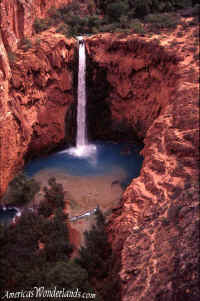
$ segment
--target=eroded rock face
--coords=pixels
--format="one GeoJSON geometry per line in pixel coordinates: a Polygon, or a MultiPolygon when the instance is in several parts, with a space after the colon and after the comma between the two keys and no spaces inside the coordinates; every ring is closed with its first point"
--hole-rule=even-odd
{"type": "MultiPolygon", "coordinates": [[[[19,0],[11,0],[13,1],[2,0],[0,3],[0,99],[1,97],[0,108],[1,112],[0,119],[1,156],[0,161],[0,196],[4,193],[8,183],[15,174],[18,169],[23,166],[23,158],[28,148],[33,151],[39,151],[45,148],[51,149],[53,145],[64,139],[64,130],[65,126],[63,122],[66,111],[72,101],[72,72],[71,68],[66,69],[67,63],[69,67],[73,59],[73,52],[71,42],[68,41],[65,47],[66,40],[61,37],[56,36],[51,39],[55,32],[50,32],[45,36],[37,37],[37,45],[32,45],[32,50],[28,51],[26,55],[17,50],[20,43],[23,39],[31,39],[34,32],[33,25],[35,18],[45,18],[49,9],[53,7],[57,8],[63,4],[68,4],[72,0],[37,0],[33,1],[19,0]],[[16,57],[21,56],[21,60],[17,59],[18,63],[15,64],[16,57]],[[49,127],[51,119],[53,121],[52,126],[49,127]],[[15,65],[11,71],[11,64],[15,65]],[[41,38],[42,47],[39,46],[41,38]],[[59,106],[59,113],[56,112],[59,106]],[[46,42],[42,41],[44,37],[46,42]]],[[[33,40],[28,41],[34,44],[33,40]]]]}
{"type": "Polygon", "coordinates": [[[132,36],[125,39],[115,38],[108,34],[103,36],[99,35],[87,39],[87,47],[89,58],[88,66],[90,75],[88,86],[89,93],[88,100],[88,107],[89,123],[91,123],[91,136],[94,138],[101,138],[113,136],[117,139],[130,136],[134,136],[134,133],[143,140],[146,135],[147,131],[162,112],[169,102],[170,96],[176,89],[178,76],[176,71],[178,59],[175,55],[171,55],[157,44],[132,36]],[[95,120],[97,114],[101,114],[102,123],[98,122],[99,118],[95,120]]]}
{"type": "MultiPolygon", "coordinates": [[[[147,38],[136,39],[131,35],[128,40],[117,39],[104,35],[99,35],[89,38],[87,42],[88,55],[92,64],[91,77],[97,87],[102,85],[101,81],[106,80],[107,91],[102,97],[98,95],[98,90],[94,90],[93,97],[89,100],[95,102],[95,92],[97,96],[97,104],[102,101],[112,124],[125,129],[123,133],[128,129],[137,132],[140,138],[144,138],[144,160],[140,176],[132,181],[124,193],[122,202],[114,210],[108,229],[115,256],[113,273],[116,273],[117,265],[121,288],[117,291],[116,298],[121,292],[121,301],[147,301],[198,300],[200,296],[198,281],[199,239],[198,169],[198,117],[198,69],[195,57],[199,51],[196,46],[197,28],[188,26],[184,37],[180,38],[178,32],[183,30],[179,28],[167,36],[159,37],[161,43],[165,48],[150,44],[147,38]]],[[[106,131],[107,122],[102,128],[95,126],[99,129],[97,138],[102,138],[106,131]]],[[[89,104],[88,107],[95,112],[95,105],[89,104]]],[[[109,134],[112,139],[112,129],[108,128],[109,134]]],[[[98,113],[98,120],[102,120],[98,113]]]]}
{"type": "Polygon", "coordinates": [[[11,0],[13,1],[2,0],[0,3],[0,19],[1,31],[5,47],[9,50],[16,51],[18,42],[23,38],[30,38],[33,33],[33,25],[35,18],[44,18],[49,10],[52,6],[56,8],[63,4],[67,4],[71,2],[71,0],[32,0],[28,1],[24,0],[11,0]]]}
{"type": "Polygon", "coordinates": [[[66,130],[65,123],[66,117],[70,109],[74,99],[73,94],[73,69],[75,57],[74,54],[76,42],[74,39],[68,40],[61,35],[51,31],[42,34],[32,41],[33,45],[27,52],[20,50],[17,51],[15,60],[12,65],[12,73],[8,71],[4,73],[4,81],[1,82],[1,96],[0,140],[1,144],[0,153],[0,179],[1,195],[5,190],[8,183],[15,175],[17,170],[23,167],[25,155],[27,156],[49,151],[64,143],[66,136],[70,134],[66,130]]]}
{"type": "MultiPolygon", "coordinates": [[[[90,136],[94,138],[119,139],[137,134],[140,139],[144,139],[144,161],[140,176],[131,183],[124,193],[123,200],[114,210],[108,229],[116,259],[113,266],[119,273],[121,289],[115,293],[124,301],[157,301],[198,300],[199,294],[197,283],[198,259],[199,215],[196,183],[198,174],[197,166],[198,148],[197,65],[191,54],[197,53],[193,48],[195,28],[188,28],[183,38],[178,38],[178,30],[170,36],[160,37],[161,44],[165,49],[154,43],[149,39],[130,36],[126,39],[109,35],[98,35],[87,39],[87,49],[91,68],[89,80],[93,83],[88,102],[90,136]]],[[[25,36],[31,36],[32,32],[31,26],[35,17],[35,12],[38,17],[44,16],[47,9],[53,4],[58,5],[63,1],[11,1],[1,0],[0,63],[0,181],[0,196],[18,169],[23,166],[24,156],[28,153],[38,153],[44,150],[50,150],[63,141],[65,133],[65,117],[73,102],[72,83],[72,65],[74,61],[74,40],[68,41],[60,35],[49,31],[33,39],[33,47],[26,52],[19,50],[11,71],[6,49],[15,50],[18,40],[25,36]],[[35,9],[31,8],[32,16],[30,14],[30,6],[34,3],[38,4],[35,9]]]]}

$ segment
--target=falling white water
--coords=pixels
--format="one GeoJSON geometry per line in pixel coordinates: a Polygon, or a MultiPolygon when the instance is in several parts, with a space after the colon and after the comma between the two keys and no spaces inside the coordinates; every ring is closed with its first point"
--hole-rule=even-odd
{"type": "Polygon", "coordinates": [[[71,155],[79,157],[90,157],[91,161],[96,162],[96,155],[95,157],[96,150],[96,146],[92,144],[88,144],[87,134],[86,111],[86,53],[84,41],[83,37],[79,36],[81,37],[77,37],[77,38],[79,42],[79,59],[78,82],[78,92],[77,115],[77,130],[76,143],[76,147],[70,148],[70,149],[66,151],[71,155]]]}
{"type": "Polygon", "coordinates": [[[84,41],[82,37],[78,37],[79,43],[79,60],[78,81],[78,95],[77,116],[77,129],[76,146],[78,149],[78,147],[87,145],[86,126],[86,59],[85,46],[84,41]]]}

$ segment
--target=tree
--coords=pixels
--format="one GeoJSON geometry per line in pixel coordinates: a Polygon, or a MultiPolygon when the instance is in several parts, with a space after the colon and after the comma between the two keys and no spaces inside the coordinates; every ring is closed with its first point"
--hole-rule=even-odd
{"type": "Polygon", "coordinates": [[[24,173],[20,172],[9,184],[9,186],[6,194],[4,197],[4,199],[8,200],[9,203],[23,204],[29,202],[33,200],[36,194],[40,189],[40,185],[39,184],[35,179],[27,177],[24,173]]]}
{"type": "Polygon", "coordinates": [[[69,241],[69,233],[67,225],[67,215],[63,213],[62,209],[58,208],[55,213],[53,218],[49,220],[46,221],[46,223],[45,227],[42,232],[42,235],[40,241],[44,244],[44,248],[41,253],[44,258],[46,258],[45,260],[49,262],[52,262],[60,260],[68,260],[70,257],[73,250],[73,247],[69,241]]]}
{"type": "Polygon", "coordinates": [[[28,276],[28,280],[26,280],[26,287],[32,287],[36,286],[39,287],[45,285],[46,287],[53,288],[56,286],[59,291],[66,287],[66,291],[71,292],[62,300],[71,300],[73,296],[73,300],[80,300],[79,293],[82,294],[83,292],[88,293],[96,294],[95,300],[102,301],[98,294],[91,286],[88,280],[88,274],[86,270],[85,270],[73,261],[72,260],[66,261],[56,261],[53,265],[51,264],[44,265],[40,267],[36,267],[32,270],[30,272],[28,276]],[[73,292],[73,295],[70,293],[73,292]]]}
{"type": "Polygon", "coordinates": [[[18,221],[15,225],[11,224],[6,228],[2,228],[0,232],[0,243],[1,247],[0,252],[0,267],[1,265],[0,274],[0,288],[19,288],[30,287],[37,284],[37,282],[42,284],[45,278],[45,270],[49,265],[54,266],[57,261],[63,261],[67,262],[69,260],[73,250],[73,247],[69,241],[69,235],[67,225],[67,216],[62,211],[62,209],[58,209],[52,219],[45,218],[43,215],[39,216],[35,213],[28,210],[24,212],[18,221]],[[43,243],[43,249],[39,247],[40,243],[43,243]]]}
{"type": "Polygon", "coordinates": [[[94,277],[100,279],[107,277],[109,272],[111,256],[112,256],[112,251],[108,239],[106,231],[105,222],[105,218],[99,208],[96,213],[96,223],[89,232],[87,230],[84,234],[85,238],[85,247],[81,247],[79,254],[79,258],[76,259],[76,262],[80,264],[82,267],[88,271],[89,277],[94,277]]]}
{"type": "Polygon", "coordinates": [[[52,214],[53,214],[53,209],[49,201],[47,200],[43,200],[39,205],[38,210],[38,214],[41,215],[42,215],[47,218],[52,214]]]}
{"type": "Polygon", "coordinates": [[[108,15],[110,20],[115,22],[119,20],[121,16],[126,14],[128,12],[129,6],[127,2],[128,1],[121,2],[123,1],[119,1],[117,2],[116,2],[108,4],[107,9],[106,11],[108,15]]]}
{"type": "Polygon", "coordinates": [[[49,286],[55,286],[55,285],[61,288],[66,287],[69,289],[81,288],[88,289],[90,286],[88,280],[88,275],[87,271],[82,268],[78,265],[72,261],[57,261],[55,265],[53,267],[52,265],[48,267],[47,271],[46,284],[49,286]]]}
{"type": "Polygon", "coordinates": [[[65,206],[64,197],[64,192],[62,184],[59,184],[57,183],[55,178],[54,177],[50,177],[48,181],[48,187],[44,187],[44,193],[45,191],[44,197],[45,201],[46,201],[50,204],[53,209],[58,208],[62,208],[62,210],[65,206]]]}
{"type": "Polygon", "coordinates": [[[0,267],[1,265],[0,274],[0,288],[21,288],[24,283],[24,279],[26,279],[29,272],[35,265],[38,259],[38,241],[40,237],[40,234],[37,230],[37,225],[38,219],[36,214],[30,211],[27,211],[22,214],[16,225],[11,224],[5,228],[1,236],[0,241],[1,245],[0,256],[0,267]]]}

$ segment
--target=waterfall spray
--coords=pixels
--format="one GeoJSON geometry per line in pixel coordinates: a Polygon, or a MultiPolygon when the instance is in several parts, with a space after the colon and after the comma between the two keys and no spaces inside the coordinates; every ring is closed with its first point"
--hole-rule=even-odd
{"type": "Polygon", "coordinates": [[[87,118],[86,109],[86,100],[87,102],[86,95],[86,56],[85,43],[83,37],[77,37],[79,44],[79,58],[78,81],[78,91],[77,114],[77,128],[76,143],[76,147],[70,148],[70,149],[66,151],[73,156],[84,157],[93,157],[96,152],[96,146],[88,143],[87,134],[87,123],[86,116],[87,118]]]}
{"type": "Polygon", "coordinates": [[[77,115],[77,132],[76,143],[76,147],[84,146],[88,144],[87,142],[86,121],[86,57],[84,39],[81,37],[78,38],[79,42],[79,60],[78,81],[78,94],[77,115]]]}

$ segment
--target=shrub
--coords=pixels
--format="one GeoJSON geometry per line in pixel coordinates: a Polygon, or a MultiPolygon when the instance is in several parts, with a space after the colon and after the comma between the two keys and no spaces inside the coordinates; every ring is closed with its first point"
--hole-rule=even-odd
{"type": "Polygon", "coordinates": [[[20,45],[23,50],[26,51],[31,48],[32,48],[32,44],[31,40],[28,39],[28,38],[24,38],[20,41],[20,45]]]}
{"type": "Polygon", "coordinates": [[[96,213],[96,223],[89,232],[87,230],[84,234],[85,238],[85,247],[81,247],[79,254],[79,258],[76,259],[76,262],[80,264],[82,267],[88,271],[89,277],[94,277],[97,279],[101,279],[107,277],[109,272],[111,256],[112,254],[111,248],[109,244],[105,227],[105,218],[99,209],[96,213]]]}
{"type": "Polygon", "coordinates": [[[129,16],[122,15],[120,18],[120,26],[121,28],[125,28],[129,27],[129,22],[130,24],[128,17],[129,16]]]}
{"type": "Polygon", "coordinates": [[[197,18],[196,22],[197,20],[196,24],[198,24],[199,19],[200,5],[199,3],[195,5],[192,11],[192,16],[196,17],[195,16],[197,17],[196,20],[197,18]]]}
{"type": "Polygon", "coordinates": [[[177,16],[176,16],[169,14],[150,14],[144,18],[146,22],[151,24],[151,29],[153,30],[165,28],[174,28],[176,27],[178,23],[177,16]]]}
{"type": "Polygon", "coordinates": [[[59,184],[57,183],[55,178],[53,177],[51,178],[49,178],[48,183],[49,186],[48,187],[44,187],[44,193],[45,191],[44,197],[45,201],[49,203],[52,207],[53,209],[56,208],[61,208],[63,209],[65,205],[64,200],[64,192],[62,184],[59,184]]]}
{"type": "Polygon", "coordinates": [[[68,25],[67,24],[63,24],[61,25],[60,25],[56,31],[57,32],[61,33],[67,37],[71,36],[70,35],[70,29],[68,25]]]}
{"type": "Polygon", "coordinates": [[[39,39],[36,39],[35,44],[39,46],[41,42],[41,39],[37,38],[39,39]]]}
{"type": "Polygon", "coordinates": [[[62,209],[60,208],[55,211],[54,217],[51,219],[46,221],[46,225],[45,226],[42,230],[40,241],[45,245],[44,249],[42,251],[42,255],[45,259],[45,260],[49,262],[49,261],[54,262],[58,260],[68,260],[73,250],[73,247],[69,241],[69,233],[67,225],[67,215],[63,213],[62,209]]]}
{"type": "Polygon", "coordinates": [[[130,27],[131,28],[132,28],[135,33],[140,34],[144,34],[145,32],[144,28],[144,24],[142,23],[138,20],[135,20],[131,22],[130,27]]]}
{"type": "Polygon", "coordinates": [[[93,27],[98,27],[101,23],[101,21],[97,15],[91,15],[93,16],[88,16],[87,23],[87,24],[90,28],[93,27]]]}
{"type": "Polygon", "coordinates": [[[82,26],[84,22],[85,23],[86,22],[82,19],[81,18],[80,16],[75,15],[71,15],[69,19],[66,20],[70,26],[77,26],[81,24],[82,26]]]}
{"type": "Polygon", "coordinates": [[[60,10],[55,8],[56,7],[51,7],[48,11],[49,16],[53,19],[56,20],[56,21],[61,19],[62,17],[61,11],[60,10]]]}
{"type": "Polygon", "coordinates": [[[96,27],[92,27],[91,32],[93,34],[98,34],[99,33],[99,29],[96,27]]]}
{"type": "Polygon", "coordinates": [[[49,28],[50,26],[49,20],[48,19],[44,19],[36,18],[33,25],[34,29],[36,33],[39,33],[49,28]]]}
{"type": "MultiPolygon", "coordinates": [[[[142,18],[147,15],[151,13],[167,12],[171,11],[175,11],[175,10],[188,7],[193,6],[199,2],[195,0],[141,0],[125,0],[123,3],[125,3],[128,8],[128,12],[126,9],[126,13],[122,13],[127,15],[127,12],[132,14],[131,15],[135,14],[134,15],[134,17],[138,18],[142,18]]],[[[109,14],[111,12],[108,12],[110,6],[115,3],[114,10],[118,12],[119,3],[122,3],[122,1],[120,0],[116,0],[113,4],[113,0],[96,0],[97,7],[103,10],[104,14],[108,13],[109,14]]]]}
{"type": "MultiPolygon", "coordinates": [[[[114,2],[111,0],[90,0],[87,5],[90,15],[83,17],[79,0],[75,0],[70,4],[64,5],[57,10],[54,6],[48,11],[49,15],[49,19],[40,19],[36,18],[34,25],[35,31],[38,33],[50,27],[48,26],[60,24],[59,22],[63,23],[67,26],[63,29],[62,24],[57,31],[62,33],[67,37],[83,34],[98,33],[99,31],[104,32],[112,32],[116,31],[121,32],[128,31],[129,28],[133,28],[136,33],[143,34],[144,32],[144,28],[140,22],[132,22],[134,18],[142,18],[146,17],[146,21],[150,23],[153,31],[163,28],[171,28],[175,27],[177,23],[176,19],[171,16],[167,15],[162,16],[160,13],[172,11],[179,9],[188,7],[192,5],[195,5],[196,1],[186,0],[167,0],[169,1],[161,0],[162,1],[156,0],[115,0],[114,2]],[[98,16],[102,14],[103,10],[104,18],[102,21],[98,16]]],[[[198,13],[198,9],[195,9],[194,14],[198,13]]]]}
{"type": "Polygon", "coordinates": [[[152,1],[146,0],[135,0],[133,6],[136,18],[137,17],[143,17],[151,12],[151,6],[150,6],[152,1]]]}
{"type": "Polygon", "coordinates": [[[90,14],[91,14],[95,13],[96,9],[96,4],[95,6],[94,0],[88,0],[88,10],[90,14]]]}
{"type": "Polygon", "coordinates": [[[38,182],[31,178],[29,178],[24,174],[21,172],[10,182],[8,188],[5,198],[8,202],[9,203],[19,204],[23,204],[29,202],[33,200],[36,194],[40,189],[40,186],[38,182]]]}
{"type": "Polygon", "coordinates": [[[51,204],[47,201],[42,201],[39,206],[38,209],[38,213],[39,215],[43,215],[45,217],[49,217],[53,212],[53,210],[51,204]]]}
{"type": "MultiPolygon", "coordinates": [[[[21,217],[18,221],[15,226],[11,225],[5,228],[5,231],[0,231],[0,263],[1,267],[0,272],[0,289],[10,287],[15,288],[32,287],[39,284],[43,286],[45,280],[49,279],[48,274],[49,270],[48,266],[55,267],[58,259],[58,261],[68,261],[72,252],[72,246],[69,241],[68,230],[66,223],[66,216],[60,211],[55,212],[54,218],[50,220],[29,211],[24,211],[21,217]],[[39,242],[44,244],[43,249],[39,249],[39,242]]],[[[63,273],[57,270],[57,279],[60,279],[55,283],[59,284],[63,277],[63,273]]]]}
{"type": "Polygon", "coordinates": [[[67,287],[69,289],[74,290],[76,287],[85,291],[89,289],[91,290],[91,288],[88,281],[88,276],[87,271],[82,268],[77,264],[71,261],[68,262],[64,261],[57,261],[55,265],[51,266],[48,267],[45,279],[45,284],[50,287],[55,287],[55,286],[59,288],[67,287]]]}
{"type": "Polygon", "coordinates": [[[16,60],[17,57],[15,53],[11,51],[9,51],[7,52],[8,58],[10,65],[13,65],[16,60]]]}
{"type": "Polygon", "coordinates": [[[121,2],[116,2],[108,4],[107,9],[106,11],[108,16],[111,21],[118,21],[122,15],[125,15],[128,11],[129,6],[128,6],[127,2],[125,2],[119,1],[121,2]]]}
{"type": "MultiPolygon", "coordinates": [[[[57,10],[54,6],[48,11],[49,15],[49,19],[36,19],[34,25],[35,31],[38,33],[48,28],[49,26],[64,23],[56,31],[63,33],[66,37],[75,36],[82,34],[86,34],[102,32],[128,32],[130,27],[133,31],[139,34],[144,34],[144,26],[139,22],[133,22],[133,19],[141,18],[145,17],[146,21],[151,24],[151,29],[154,31],[163,28],[172,28],[176,26],[177,22],[176,18],[166,14],[163,17],[160,13],[172,11],[178,9],[187,7],[196,3],[195,1],[185,0],[170,0],[166,1],[162,0],[161,1],[157,0],[115,0],[114,2],[111,0],[90,0],[87,6],[90,14],[83,17],[79,0],[67,5],[64,5],[57,10]],[[102,14],[102,10],[104,14],[104,19],[102,20],[99,15],[102,14]]],[[[195,12],[197,12],[196,8],[195,12]]]]}
{"type": "Polygon", "coordinates": [[[58,9],[61,14],[61,15],[65,15],[70,13],[74,13],[76,14],[78,13],[80,9],[80,5],[78,0],[72,0],[74,1],[70,4],[64,5],[58,9]]]}
{"type": "Polygon", "coordinates": [[[172,1],[173,0],[167,2],[170,2],[172,6],[176,9],[176,8],[180,9],[178,8],[184,8],[192,6],[193,5],[192,1],[193,2],[192,0],[178,0],[172,1]]]}
{"type": "Polygon", "coordinates": [[[117,28],[119,28],[120,27],[118,23],[112,23],[110,24],[106,24],[102,26],[101,25],[100,31],[103,32],[115,32],[117,28]]]}

